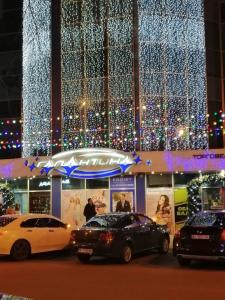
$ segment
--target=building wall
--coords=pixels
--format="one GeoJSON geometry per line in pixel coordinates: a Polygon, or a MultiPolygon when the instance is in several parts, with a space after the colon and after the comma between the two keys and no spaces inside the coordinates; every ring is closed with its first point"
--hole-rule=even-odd
{"type": "Polygon", "coordinates": [[[21,32],[22,26],[22,8],[21,1],[17,0],[1,0],[0,3],[0,121],[0,158],[6,158],[19,157],[21,153],[19,144],[21,139],[21,127],[19,121],[21,117],[21,98],[22,66],[21,52],[22,42],[21,32]]]}

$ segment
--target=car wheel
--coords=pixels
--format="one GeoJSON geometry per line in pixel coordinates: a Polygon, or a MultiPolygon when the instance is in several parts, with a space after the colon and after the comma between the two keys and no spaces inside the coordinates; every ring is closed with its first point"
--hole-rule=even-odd
{"type": "Polygon", "coordinates": [[[169,250],[169,242],[168,238],[164,237],[161,242],[160,251],[160,253],[165,254],[167,254],[169,250]]]}
{"type": "Polygon", "coordinates": [[[121,253],[121,262],[124,263],[129,263],[132,259],[132,250],[131,246],[127,244],[127,245],[124,246],[121,253]]]}
{"type": "Polygon", "coordinates": [[[82,255],[81,254],[77,255],[77,256],[80,262],[84,263],[88,263],[90,260],[90,256],[88,255],[82,255]]]}
{"type": "Polygon", "coordinates": [[[15,242],[12,247],[11,250],[10,254],[13,259],[14,260],[18,261],[27,259],[30,256],[31,252],[30,244],[25,240],[19,240],[15,242]]]}
{"type": "Polygon", "coordinates": [[[182,257],[178,256],[177,258],[178,262],[181,266],[189,266],[191,262],[191,261],[182,257]]]}

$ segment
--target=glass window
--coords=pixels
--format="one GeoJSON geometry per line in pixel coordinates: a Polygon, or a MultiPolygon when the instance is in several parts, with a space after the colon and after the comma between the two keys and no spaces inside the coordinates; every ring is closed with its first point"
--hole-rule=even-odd
{"type": "Polygon", "coordinates": [[[67,226],[65,224],[55,219],[51,219],[50,217],[48,227],[52,227],[57,228],[61,227],[65,228],[67,226]]]}
{"type": "Polygon", "coordinates": [[[37,227],[38,218],[32,218],[27,220],[22,222],[20,226],[21,227],[26,228],[30,227],[29,228],[37,227]]]}
{"type": "Polygon", "coordinates": [[[224,209],[224,201],[225,189],[222,187],[215,187],[217,186],[211,187],[204,187],[204,185],[201,189],[201,195],[203,203],[204,209],[205,210],[213,210],[224,209]]]}
{"type": "Polygon", "coordinates": [[[89,189],[98,189],[100,188],[104,189],[109,188],[109,182],[108,178],[103,178],[105,179],[87,179],[86,184],[86,188],[89,189]]]}
{"type": "Polygon", "coordinates": [[[138,219],[137,218],[137,217],[133,215],[129,215],[125,217],[122,221],[122,227],[125,228],[123,227],[134,226],[136,224],[137,224],[138,219]]]}
{"type": "Polygon", "coordinates": [[[147,187],[171,187],[172,185],[172,174],[161,174],[163,175],[157,174],[147,175],[147,187]]]}
{"type": "Polygon", "coordinates": [[[9,217],[1,216],[0,219],[0,227],[4,227],[9,224],[15,220],[17,219],[13,217],[9,217]]]}
{"type": "Polygon", "coordinates": [[[29,184],[29,189],[32,190],[51,190],[51,183],[50,179],[46,178],[36,178],[34,179],[30,179],[29,184]]]}
{"type": "Polygon", "coordinates": [[[37,223],[37,227],[44,228],[45,227],[49,227],[49,218],[39,218],[37,223]]]}
{"type": "Polygon", "coordinates": [[[153,223],[153,221],[147,217],[142,215],[138,215],[138,218],[141,224],[144,225],[148,225],[149,223],[149,225],[153,223]]]}
{"type": "Polygon", "coordinates": [[[27,190],[27,179],[18,179],[14,180],[9,180],[7,181],[10,186],[11,189],[16,190],[27,190]]]}
{"type": "Polygon", "coordinates": [[[44,213],[49,214],[50,212],[50,192],[30,192],[29,195],[29,201],[30,213],[44,213]]]}
{"type": "Polygon", "coordinates": [[[191,181],[193,179],[199,177],[199,174],[198,173],[192,174],[194,173],[187,173],[185,174],[174,174],[174,185],[185,185],[191,181]]]}
{"type": "Polygon", "coordinates": [[[80,179],[68,178],[62,178],[62,189],[65,190],[82,189],[86,188],[85,187],[85,180],[80,179]]]}
{"type": "Polygon", "coordinates": [[[218,214],[212,213],[208,212],[210,213],[202,213],[198,215],[195,216],[187,222],[187,225],[204,227],[213,226],[223,226],[224,224],[224,214],[218,214]]]}
{"type": "Polygon", "coordinates": [[[115,215],[106,215],[104,216],[98,216],[91,218],[91,220],[87,222],[84,226],[85,227],[109,227],[113,228],[114,227],[118,227],[118,224],[121,219],[121,216],[115,215]]]}

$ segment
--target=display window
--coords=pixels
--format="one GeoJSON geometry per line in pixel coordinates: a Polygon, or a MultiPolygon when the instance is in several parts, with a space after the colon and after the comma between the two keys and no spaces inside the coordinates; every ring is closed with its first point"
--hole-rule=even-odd
{"type": "Polygon", "coordinates": [[[49,192],[29,192],[29,212],[32,213],[37,213],[50,214],[51,210],[50,200],[51,198],[51,193],[49,192]]]}

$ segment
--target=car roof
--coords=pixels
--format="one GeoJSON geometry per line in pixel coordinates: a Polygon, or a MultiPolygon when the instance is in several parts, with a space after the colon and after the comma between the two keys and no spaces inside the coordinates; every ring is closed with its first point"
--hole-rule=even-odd
{"type": "Polygon", "coordinates": [[[54,218],[60,220],[56,217],[51,215],[45,214],[40,214],[30,213],[26,213],[24,214],[13,214],[3,215],[0,217],[14,218],[18,218],[24,220],[28,218],[54,218]]]}
{"type": "Polygon", "coordinates": [[[195,215],[199,215],[207,213],[221,214],[225,214],[225,210],[206,210],[199,212],[195,215]]]}
{"type": "Polygon", "coordinates": [[[130,215],[142,215],[144,214],[133,212],[113,212],[111,213],[105,213],[97,215],[95,217],[110,216],[116,216],[120,217],[130,215]]]}

